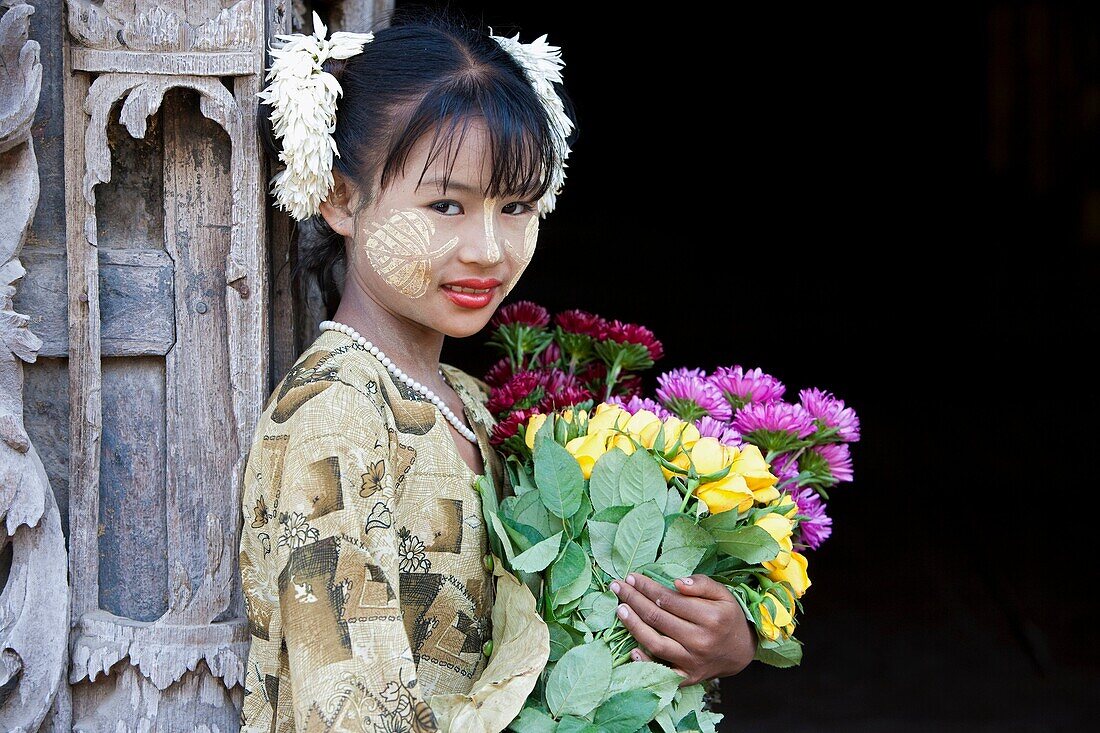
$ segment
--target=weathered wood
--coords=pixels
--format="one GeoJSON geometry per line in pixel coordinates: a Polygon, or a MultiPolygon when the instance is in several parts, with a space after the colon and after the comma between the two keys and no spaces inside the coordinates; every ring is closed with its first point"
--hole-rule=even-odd
{"type": "Polygon", "coordinates": [[[174,75],[240,76],[259,73],[260,60],[252,53],[220,53],[194,52],[165,55],[119,50],[107,51],[96,49],[74,49],[73,64],[76,69],[92,72],[148,73],[174,75]]]}
{"type": "Polygon", "coordinates": [[[103,431],[101,464],[99,518],[99,606],[118,616],[144,621],[154,621],[167,610],[168,579],[165,489],[166,475],[165,410],[165,379],[163,358],[141,358],[104,358],[102,368],[103,402],[103,431]]]}
{"type": "Polygon", "coordinates": [[[66,698],[69,689],[63,683],[67,655],[66,632],[70,615],[65,549],[58,509],[44,467],[23,423],[23,362],[34,362],[42,341],[27,327],[31,319],[13,309],[17,283],[26,273],[18,258],[39,201],[39,176],[31,129],[41,90],[42,74],[38,42],[28,40],[29,19],[34,10],[29,4],[13,3],[0,20],[0,210],[5,213],[0,219],[0,521],[0,561],[3,581],[0,603],[0,728],[11,731],[36,731],[53,707],[59,691],[66,698]]]}

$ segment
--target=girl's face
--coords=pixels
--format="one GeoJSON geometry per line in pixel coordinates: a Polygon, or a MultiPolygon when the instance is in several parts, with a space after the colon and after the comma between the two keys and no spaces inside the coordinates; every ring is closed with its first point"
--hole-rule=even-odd
{"type": "Polygon", "coordinates": [[[365,208],[355,218],[350,233],[348,279],[354,278],[366,294],[393,314],[454,337],[466,337],[481,330],[519,278],[534,254],[539,223],[534,200],[513,196],[488,198],[484,195],[490,172],[488,138],[483,124],[473,121],[456,157],[445,195],[442,186],[446,152],[435,158],[418,185],[419,172],[425,168],[431,135],[423,137],[412,150],[405,169],[414,174],[399,173],[371,206],[365,208]]]}

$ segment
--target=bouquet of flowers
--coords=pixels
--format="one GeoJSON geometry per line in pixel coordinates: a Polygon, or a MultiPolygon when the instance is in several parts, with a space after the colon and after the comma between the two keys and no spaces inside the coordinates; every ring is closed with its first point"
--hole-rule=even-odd
{"type": "Polygon", "coordinates": [[[510,728],[515,731],[680,730],[713,731],[719,716],[707,710],[703,685],[680,688],[681,675],[661,664],[629,661],[636,642],[614,614],[619,601],[609,588],[611,581],[636,572],[674,589],[673,579],[701,572],[727,585],[758,633],[757,660],[783,668],[801,661],[801,644],[793,637],[802,596],[810,585],[804,551],[818,548],[832,530],[822,502],[827,488],[853,477],[847,443],[859,439],[859,419],[843,402],[820,390],[802,390],[798,404],[783,401],[784,385],[758,369],[722,368],[709,375],[698,369],[678,369],[659,376],[656,398],[643,397],[638,374],[664,355],[660,343],[647,328],[570,310],[554,317],[532,302],[505,306],[494,319],[491,343],[505,354],[484,378],[493,387],[489,407],[499,421],[492,440],[502,452],[514,494],[497,503],[495,489],[483,481],[480,487],[492,554],[531,590],[550,634],[550,653],[545,669],[510,728]]]}

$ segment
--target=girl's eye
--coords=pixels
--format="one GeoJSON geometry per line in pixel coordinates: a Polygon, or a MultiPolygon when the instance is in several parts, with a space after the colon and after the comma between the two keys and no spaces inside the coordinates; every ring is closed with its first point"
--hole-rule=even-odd
{"type": "Polygon", "coordinates": [[[462,213],[462,207],[457,202],[451,201],[440,201],[430,205],[430,208],[441,214],[451,216],[462,213]],[[454,210],[451,209],[452,206],[454,210]]]}
{"type": "Polygon", "coordinates": [[[515,215],[522,215],[533,212],[535,209],[535,204],[524,202],[514,202],[505,206],[504,211],[505,213],[509,213],[515,215]],[[509,207],[516,207],[512,211],[508,211],[509,207]]]}

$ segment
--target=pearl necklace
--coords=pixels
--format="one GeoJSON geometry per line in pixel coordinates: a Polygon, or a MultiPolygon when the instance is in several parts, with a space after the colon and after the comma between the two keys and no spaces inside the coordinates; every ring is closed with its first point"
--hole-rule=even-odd
{"type": "MultiPolygon", "coordinates": [[[[445,402],[426,386],[413,379],[396,366],[388,356],[350,326],[330,320],[320,322],[321,331],[332,330],[344,333],[361,346],[365,348],[380,361],[395,378],[425,397],[435,405],[460,434],[472,443],[477,443],[477,435],[467,427],[445,402]]],[[[444,376],[441,368],[439,375],[444,376]]]]}

